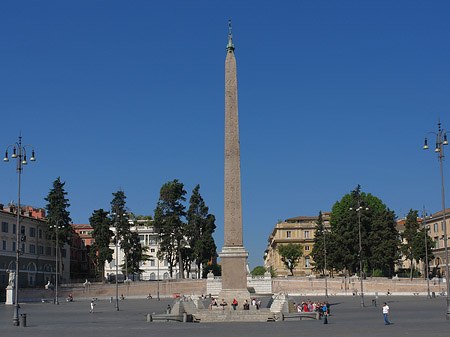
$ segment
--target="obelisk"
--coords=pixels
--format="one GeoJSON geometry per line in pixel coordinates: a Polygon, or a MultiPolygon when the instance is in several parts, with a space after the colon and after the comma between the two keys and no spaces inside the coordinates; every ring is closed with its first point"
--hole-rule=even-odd
{"type": "Polygon", "coordinates": [[[243,246],[242,211],[241,200],[240,155],[237,86],[236,62],[232,40],[231,23],[229,20],[229,38],[225,63],[225,159],[224,200],[224,246],[220,255],[222,262],[222,290],[219,295],[219,303],[223,297],[230,304],[235,297],[239,303],[240,309],[244,299],[249,300],[250,296],[247,287],[246,262],[248,255],[243,246]]]}

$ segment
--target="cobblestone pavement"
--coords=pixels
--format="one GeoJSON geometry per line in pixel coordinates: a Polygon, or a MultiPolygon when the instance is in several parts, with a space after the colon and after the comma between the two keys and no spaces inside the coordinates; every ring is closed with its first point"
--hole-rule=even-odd
{"type": "MultiPolygon", "coordinates": [[[[0,305],[0,326],[1,336],[83,336],[164,336],[206,336],[210,337],[253,336],[308,336],[313,335],[348,336],[437,336],[450,336],[450,321],[445,320],[446,304],[445,298],[429,299],[417,296],[405,297],[390,296],[378,298],[377,307],[372,306],[372,297],[366,297],[366,307],[361,310],[359,297],[330,297],[328,301],[331,305],[331,314],[328,325],[324,325],[322,321],[271,322],[263,323],[146,323],[145,318],[147,313],[162,313],[172,300],[166,299],[161,300],[127,299],[120,301],[120,311],[115,311],[109,300],[100,300],[96,302],[95,313],[89,314],[89,301],[75,301],[71,303],[61,302],[60,306],[50,303],[21,303],[21,312],[27,314],[27,327],[12,327],[13,306],[0,305]],[[382,301],[387,301],[391,309],[390,320],[393,325],[384,325],[381,311],[382,301]]],[[[310,299],[323,301],[323,298],[310,297],[310,299]]],[[[297,301],[309,298],[293,298],[297,301]]],[[[269,300],[263,299],[263,305],[269,300]]]]}

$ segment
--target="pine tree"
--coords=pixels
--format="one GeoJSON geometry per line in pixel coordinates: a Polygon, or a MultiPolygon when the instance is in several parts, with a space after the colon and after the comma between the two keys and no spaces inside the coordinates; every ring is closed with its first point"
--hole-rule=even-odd
{"type": "Polygon", "coordinates": [[[368,268],[373,271],[378,270],[382,271],[383,275],[391,277],[394,272],[395,265],[400,258],[399,253],[400,241],[398,232],[396,228],[396,217],[393,211],[385,209],[377,217],[373,219],[371,226],[371,230],[368,238],[369,242],[376,243],[369,245],[370,249],[370,255],[368,259],[368,268]]]}
{"type": "MultiPolygon", "coordinates": [[[[427,229],[422,227],[418,232],[414,239],[413,248],[413,255],[417,261],[423,261],[425,265],[428,262],[434,258],[434,253],[433,255],[432,247],[434,247],[434,243],[431,237],[426,233],[427,229]],[[425,247],[425,240],[427,240],[427,243],[425,247]],[[428,261],[426,261],[426,257],[428,257],[428,261]],[[427,248],[427,253],[426,251],[427,248]]],[[[424,277],[426,278],[428,271],[424,269],[424,277]]]]}
{"type": "Polygon", "coordinates": [[[120,190],[115,193],[112,193],[113,199],[110,204],[111,206],[111,210],[114,215],[113,222],[113,226],[115,227],[118,240],[119,240],[121,249],[124,253],[124,262],[122,267],[125,271],[125,278],[128,279],[128,269],[127,265],[128,263],[131,246],[130,239],[131,241],[131,226],[129,222],[129,218],[128,214],[126,210],[126,197],[124,191],[120,190]]]}
{"type": "Polygon", "coordinates": [[[406,259],[410,260],[410,278],[412,281],[413,273],[413,269],[414,261],[416,257],[414,253],[414,249],[415,239],[419,231],[419,224],[417,220],[418,216],[418,211],[410,209],[410,210],[406,218],[405,224],[405,228],[401,236],[403,240],[403,245],[402,243],[401,250],[403,255],[406,259]]]}
{"type": "Polygon", "coordinates": [[[52,236],[56,243],[56,226],[58,226],[58,241],[59,245],[66,243],[70,243],[74,232],[72,226],[70,225],[71,221],[70,214],[68,210],[70,206],[69,201],[66,197],[67,193],[64,189],[65,182],[62,183],[59,176],[53,183],[53,188],[50,190],[48,196],[44,199],[49,203],[45,206],[47,213],[47,224],[46,233],[52,236]]]}
{"type": "Polygon", "coordinates": [[[107,212],[102,209],[94,210],[92,215],[89,219],[91,225],[93,229],[92,236],[94,240],[94,244],[90,247],[89,255],[95,265],[95,269],[97,277],[100,276],[103,283],[104,283],[104,269],[106,261],[111,262],[113,254],[113,250],[109,248],[110,243],[114,235],[114,234],[110,229],[111,224],[111,220],[108,216],[108,212],[107,212]]]}
{"type": "Polygon", "coordinates": [[[183,249],[186,245],[185,234],[185,224],[182,219],[186,216],[185,207],[182,202],[186,201],[186,192],[182,183],[176,179],[166,183],[161,187],[159,200],[154,212],[154,219],[155,227],[159,229],[160,237],[160,249],[158,253],[158,258],[165,257],[168,263],[170,276],[172,277],[174,268],[178,261],[180,273],[180,277],[184,279],[183,249]]]}
{"type": "Polygon", "coordinates": [[[324,231],[325,229],[323,223],[323,218],[322,213],[320,210],[316,223],[314,242],[313,248],[311,252],[311,255],[313,259],[314,270],[323,273],[325,264],[324,263],[324,231]]]}
{"type": "Polygon", "coordinates": [[[198,268],[198,277],[201,278],[201,272],[200,270],[202,265],[206,265],[212,258],[216,256],[216,246],[212,235],[216,227],[215,224],[215,215],[209,214],[209,210],[199,192],[200,187],[198,184],[193,191],[190,200],[190,206],[187,213],[187,217],[186,236],[188,237],[191,256],[190,261],[196,261],[198,268]]]}
{"type": "Polygon", "coordinates": [[[148,260],[150,256],[146,254],[148,247],[143,247],[140,242],[139,235],[135,232],[131,232],[130,236],[128,239],[129,249],[126,254],[127,262],[127,272],[133,275],[139,275],[144,271],[140,267],[140,262],[148,260]]]}

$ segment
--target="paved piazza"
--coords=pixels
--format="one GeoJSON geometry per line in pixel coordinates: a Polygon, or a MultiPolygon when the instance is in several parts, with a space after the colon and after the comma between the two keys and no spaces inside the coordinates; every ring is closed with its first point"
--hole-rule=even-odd
{"type": "MultiPolygon", "coordinates": [[[[1,336],[83,336],[184,336],[227,336],[319,336],[323,335],[332,336],[450,336],[450,321],[445,321],[445,298],[427,299],[423,297],[399,297],[392,296],[379,298],[377,307],[368,306],[363,309],[359,308],[360,299],[356,297],[330,297],[331,309],[329,324],[325,325],[320,321],[273,322],[261,323],[148,323],[144,320],[146,313],[162,313],[172,300],[166,299],[161,300],[127,299],[120,301],[120,312],[115,311],[109,300],[98,300],[94,314],[89,314],[89,301],[62,302],[59,306],[49,303],[25,303],[21,305],[22,312],[27,314],[27,327],[12,327],[13,306],[0,305],[0,322],[1,336]],[[384,325],[380,306],[386,299],[391,309],[390,320],[393,324],[389,326],[384,325]]],[[[371,305],[372,297],[366,297],[366,305],[371,305]]],[[[310,297],[311,300],[323,300],[323,298],[310,297]]],[[[269,300],[265,298],[263,305],[269,300]]],[[[301,298],[293,298],[298,302],[301,298]]]]}

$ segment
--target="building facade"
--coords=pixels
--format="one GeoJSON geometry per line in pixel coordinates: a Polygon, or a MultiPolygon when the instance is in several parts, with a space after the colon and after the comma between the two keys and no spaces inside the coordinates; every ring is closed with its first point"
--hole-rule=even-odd
{"type": "MultiPolygon", "coordinates": [[[[444,226],[446,226],[447,238],[450,238],[450,208],[445,209],[445,216],[446,218],[445,225],[443,219],[443,211],[438,212],[427,218],[425,224],[427,226],[429,226],[428,234],[434,242],[434,246],[432,250],[434,257],[430,262],[430,270],[431,276],[438,276],[445,277],[446,267],[446,260],[444,244],[444,226]]],[[[450,248],[450,242],[448,242],[448,248],[450,248]]]]}
{"type": "MultiPolygon", "coordinates": [[[[313,248],[317,217],[303,216],[287,219],[283,222],[277,223],[268,240],[269,244],[265,252],[264,259],[265,268],[274,271],[276,276],[285,276],[291,274],[282,261],[278,251],[278,246],[290,243],[299,244],[303,245],[303,255],[300,260],[294,271],[294,276],[306,276],[314,274],[313,269],[313,260],[310,255],[313,248]]],[[[330,227],[330,213],[323,213],[323,224],[328,230],[330,227]]]]}
{"type": "Polygon", "coordinates": [[[93,262],[88,253],[95,240],[93,239],[92,235],[93,229],[91,225],[87,224],[71,224],[74,231],[74,233],[70,250],[70,276],[71,282],[83,282],[86,280],[95,280],[95,267],[93,262]]]}
{"type": "MultiPolygon", "coordinates": [[[[146,254],[150,258],[146,261],[142,261],[140,267],[143,271],[141,275],[135,276],[140,280],[159,280],[171,278],[170,276],[168,264],[166,259],[158,259],[157,256],[159,249],[158,231],[152,223],[152,220],[130,220],[131,227],[131,231],[138,233],[141,245],[148,248],[146,254]]],[[[126,277],[125,272],[121,267],[124,263],[124,253],[120,248],[120,241],[118,245],[118,255],[117,257],[114,242],[110,243],[110,248],[114,251],[112,260],[110,263],[106,262],[105,267],[105,277],[107,280],[111,280],[115,279],[116,271],[116,263],[118,263],[118,280],[124,280],[126,277]]],[[[189,277],[194,279],[197,278],[197,267],[194,260],[189,277]]],[[[173,271],[172,278],[176,278],[180,278],[179,268],[176,266],[173,271]]],[[[110,228],[115,234],[115,227],[110,228]]],[[[127,278],[132,279],[131,274],[127,278]]]]}
{"type": "MultiPolygon", "coordinates": [[[[4,290],[8,284],[9,271],[15,271],[16,252],[19,248],[21,252],[19,260],[19,283],[20,287],[42,287],[49,282],[54,284],[55,280],[56,251],[55,244],[44,232],[48,222],[44,219],[45,211],[41,209],[37,210],[29,207],[22,207],[20,219],[20,230],[21,240],[18,248],[16,243],[17,227],[17,208],[12,204],[5,207],[0,204],[0,221],[1,225],[0,232],[0,289],[4,290]]],[[[61,249],[61,258],[59,263],[60,273],[60,280],[64,282],[69,281],[70,267],[68,250],[69,246],[67,245],[61,249]]]]}

